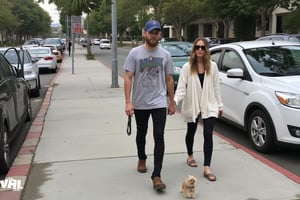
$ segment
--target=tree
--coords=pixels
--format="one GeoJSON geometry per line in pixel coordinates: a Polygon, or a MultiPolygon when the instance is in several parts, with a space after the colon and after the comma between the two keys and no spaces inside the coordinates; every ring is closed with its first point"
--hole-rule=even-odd
{"type": "MultiPolygon", "coordinates": [[[[49,0],[49,3],[55,3],[58,9],[60,10],[64,10],[68,13],[72,14],[73,15],[82,15],[82,12],[87,14],[87,25],[89,24],[89,16],[92,11],[93,10],[99,7],[104,0],[71,0],[73,1],[67,0],[49,0]]],[[[90,45],[88,42],[87,48],[87,54],[90,55],[92,54],[90,45]]],[[[87,26],[87,37],[87,38],[89,42],[89,26],[87,26]]],[[[43,2],[45,0],[38,0],[43,2]]]]}
{"type": "Polygon", "coordinates": [[[105,2],[103,2],[100,7],[92,11],[90,15],[89,27],[90,33],[91,34],[96,36],[99,37],[100,33],[111,33],[111,4],[109,4],[105,2]]]}
{"type": "Polygon", "coordinates": [[[19,1],[20,0],[11,0],[12,6],[12,14],[17,18],[20,23],[20,24],[15,31],[17,36],[17,40],[19,41],[24,38],[25,39],[28,37],[34,36],[38,36],[42,33],[49,33],[51,20],[49,14],[45,11],[36,3],[35,4],[33,0],[23,0],[21,5],[19,1]]]}
{"type": "Polygon", "coordinates": [[[197,11],[199,7],[199,1],[191,0],[172,0],[174,1],[169,1],[164,3],[162,8],[163,12],[163,22],[174,26],[176,37],[178,40],[182,40],[182,36],[181,31],[184,27],[186,25],[190,22],[194,20],[197,15],[197,11]]]}
{"type": "Polygon", "coordinates": [[[298,33],[300,30],[300,20],[299,22],[300,14],[300,8],[297,9],[287,14],[283,17],[283,28],[284,32],[293,33],[298,33]]]}
{"type": "Polygon", "coordinates": [[[299,7],[300,3],[300,0],[270,0],[266,1],[258,0],[253,0],[249,1],[247,0],[243,0],[243,4],[249,8],[250,13],[252,9],[253,10],[260,16],[260,24],[261,36],[265,35],[267,22],[270,16],[271,16],[273,12],[276,8],[281,7],[285,8],[289,10],[293,10],[298,7],[299,7]]]}
{"type": "Polygon", "coordinates": [[[0,33],[2,37],[0,38],[5,39],[6,39],[6,36],[12,34],[16,28],[17,29],[20,25],[20,21],[13,15],[11,8],[13,7],[12,3],[6,0],[0,0],[0,33]]]}

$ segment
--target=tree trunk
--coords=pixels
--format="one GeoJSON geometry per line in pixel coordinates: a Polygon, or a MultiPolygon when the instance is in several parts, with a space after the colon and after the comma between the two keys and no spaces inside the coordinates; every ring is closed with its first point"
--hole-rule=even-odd
{"type": "Polygon", "coordinates": [[[230,20],[226,19],[223,20],[224,28],[224,38],[227,38],[225,39],[229,38],[229,34],[230,20]]]}
{"type": "Polygon", "coordinates": [[[264,36],[266,32],[266,17],[265,12],[262,12],[261,15],[261,36],[264,36]]]}

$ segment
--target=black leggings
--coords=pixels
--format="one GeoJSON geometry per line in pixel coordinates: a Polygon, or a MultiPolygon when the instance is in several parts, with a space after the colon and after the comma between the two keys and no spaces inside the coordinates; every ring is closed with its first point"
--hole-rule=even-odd
{"type": "MultiPolygon", "coordinates": [[[[213,149],[213,129],[216,119],[215,117],[211,117],[209,118],[203,119],[203,130],[204,142],[203,146],[204,156],[204,166],[210,166],[211,162],[212,153],[213,149]]],[[[199,117],[196,119],[196,123],[192,122],[187,123],[187,131],[185,139],[187,151],[188,155],[193,155],[194,136],[195,136],[196,131],[199,117]]]]}
{"type": "Polygon", "coordinates": [[[151,177],[160,177],[162,166],[165,148],[164,137],[164,132],[166,121],[167,109],[165,108],[157,108],[159,109],[143,110],[134,110],[137,129],[136,141],[138,158],[141,160],[143,160],[147,159],[147,156],[145,150],[147,130],[148,128],[148,121],[151,114],[153,125],[154,148],[154,169],[151,177]]]}

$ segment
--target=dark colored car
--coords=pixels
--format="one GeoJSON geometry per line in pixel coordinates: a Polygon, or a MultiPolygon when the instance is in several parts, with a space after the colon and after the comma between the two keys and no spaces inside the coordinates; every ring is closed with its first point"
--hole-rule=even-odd
{"type": "Polygon", "coordinates": [[[185,63],[189,61],[190,53],[190,52],[188,49],[187,51],[183,50],[180,46],[177,45],[181,42],[161,42],[160,45],[170,53],[172,58],[173,64],[175,68],[175,73],[173,74],[174,84],[175,90],[177,87],[177,85],[179,77],[180,72],[182,67],[185,63]]]}
{"type": "Polygon", "coordinates": [[[10,64],[3,55],[0,54],[0,174],[5,173],[8,171],[12,163],[12,159],[10,155],[10,144],[17,135],[24,122],[31,120],[32,114],[30,97],[29,96],[29,85],[25,80],[23,76],[23,69],[18,69],[10,64]]]}
{"type": "Polygon", "coordinates": [[[57,48],[61,53],[62,55],[63,53],[65,48],[64,46],[64,42],[60,39],[62,38],[48,38],[44,40],[43,46],[56,46],[57,48]]]}

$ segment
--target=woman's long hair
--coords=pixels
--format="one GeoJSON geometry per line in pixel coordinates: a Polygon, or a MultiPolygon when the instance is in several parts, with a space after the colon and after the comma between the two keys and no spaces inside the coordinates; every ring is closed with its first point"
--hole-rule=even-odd
{"type": "Polygon", "coordinates": [[[202,40],[205,46],[205,53],[203,59],[204,69],[206,74],[210,74],[211,68],[211,61],[210,63],[211,58],[210,54],[208,41],[204,38],[197,38],[193,43],[193,45],[189,61],[191,68],[190,72],[192,73],[190,74],[197,73],[198,73],[197,58],[195,51],[196,51],[195,47],[198,41],[202,40]]]}

